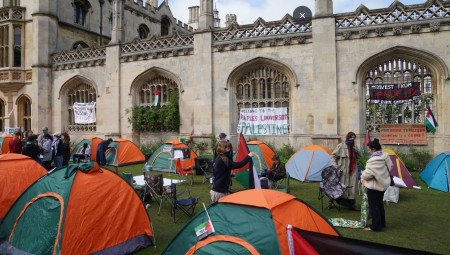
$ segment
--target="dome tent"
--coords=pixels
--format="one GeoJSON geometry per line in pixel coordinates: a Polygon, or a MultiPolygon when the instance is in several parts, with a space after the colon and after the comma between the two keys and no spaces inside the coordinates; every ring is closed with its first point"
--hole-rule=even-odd
{"type": "Polygon", "coordinates": [[[286,170],[290,175],[293,178],[303,182],[318,181],[322,181],[322,171],[327,167],[331,166],[330,156],[332,153],[332,151],[322,146],[315,145],[311,145],[301,149],[292,156],[289,160],[286,165],[286,170]]]}
{"type": "MultiPolygon", "coordinates": [[[[254,154],[253,160],[253,164],[258,172],[270,169],[272,166],[273,162],[272,158],[275,154],[272,149],[264,143],[259,141],[252,141],[247,143],[248,148],[250,152],[254,154]]],[[[234,160],[236,160],[236,155],[234,155],[234,160]]]]}
{"type": "Polygon", "coordinates": [[[9,209],[20,195],[32,184],[41,177],[47,174],[47,170],[34,160],[29,157],[20,154],[11,153],[3,155],[0,155],[0,194],[2,194],[0,197],[0,225],[2,220],[2,219],[6,214],[9,209]]]}
{"type": "Polygon", "coordinates": [[[420,175],[424,182],[431,188],[450,193],[450,150],[439,155],[429,163],[420,175]]]}
{"type": "Polygon", "coordinates": [[[76,145],[72,152],[71,151],[70,160],[74,159],[73,158],[73,155],[78,154],[80,153],[83,147],[84,143],[87,143],[89,148],[91,149],[91,160],[94,161],[96,160],[97,147],[98,145],[102,140],[102,139],[95,137],[91,137],[84,139],[76,145]]]}
{"type": "MultiPolygon", "coordinates": [[[[145,165],[146,169],[147,168],[151,167],[153,171],[170,172],[175,172],[175,162],[167,160],[174,157],[174,149],[179,148],[190,148],[181,142],[177,141],[168,141],[160,146],[152,155],[148,160],[145,165]]],[[[190,159],[198,158],[195,152],[191,150],[190,153],[190,159]]],[[[195,162],[193,159],[191,163],[195,167],[195,162]]],[[[187,167],[187,165],[183,164],[184,167],[187,167]]]]}
{"type": "Polygon", "coordinates": [[[144,163],[145,161],[145,157],[138,147],[130,141],[126,139],[117,139],[109,144],[109,148],[106,153],[106,161],[107,165],[116,166],[123,166],[144,163]]]}
{"type": "Polygon", "coordinates": [[[5,136],[1,136],[0,139],[0,154],[5,154],[9,153],[9,142],[12,138],[13,140],[13,136],[7,135],[5,136]]]}
{"type": "Polygon", "coordinates": [[[399,178],[403,180],[408,188],[413,188],[413,186],[419,186],[415,181],[407,169],[403,161],[399,155],[394,151],[389,149],[384,149],[383,152],[388,153],[390,157],[393,164],[393,167],[390,172],[391,175],[399,178]]]}
{"type": "Polygon", "coordinates": [[[54,170],[29,187],[15,202],[6,215],[0,228],[0,254],[93,254],[131,254],[136,251],[154,244],[153,231],[146,209],[132,186],[115,173],[99,167],[94,161],[86,164],[68,166],[54,170]]]}

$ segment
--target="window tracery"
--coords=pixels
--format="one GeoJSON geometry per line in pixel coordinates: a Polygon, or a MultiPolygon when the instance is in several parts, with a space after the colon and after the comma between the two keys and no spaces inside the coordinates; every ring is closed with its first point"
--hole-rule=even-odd
{"type": "Polygon", "coordinates": [[[76,124],[74,118],[73,107],[74,103],[85,103],[96,102],[97,97],[97,93],[96,89],[92,85],[85,83],[79,83],[67,91],[67,95],[68,111],[68,130],[72,132],[82,131],[83,132],[91,132],[96,131],[96,123],[88,124],[76,124]]]}
{"type": "Polygon", "coordinates": [[[84,26],[85,24],[86,17],[88,10],[90,6],[89,2],[88,2],[85,0],[76,0],[73,5],[74,7],[74,23],[77,24],[84,26]]]}
{"type": "Polygon", "coordinates": [[[166,17],[161,20],[161,36],[165,36],[169,35],[170,29],[170,21],[166,17]]]}
{"type": "Polygon", "coordinates": [[[1,26],[0,29],[0,67],[8,67],[9,65],[9,26],[7,25],[5,26],[1,26]]]}
{"type": "Polygon", "coordinates": [[[18,107],[18,122],[19,126],[24,128],[24,130],[30,130],[31,128],[32,110],[31,108],[32,104],[30,98],[26,95],[22,94],[18,99],[17,103],[18,107]]]}
{"type": "Polygon", "coordinates": [[[169,96],[172,90],[178,91],[178,84],[170,78],[161,75],[157,75],[144,82],[139,91],[139,106],[146,106],[151,107],[153,102],[155,98],[155,91],[161,91],[160,97],[161,99],[161,107],[169,104],[170,100],[169,96]]]}
{"type": "Polygon", "coordinates": [[[149,34],[149,30],[147,26],[143,25],[140,25],[138,29],[139,37],[141,39],[145,39],[147,38],[149,34]]]}

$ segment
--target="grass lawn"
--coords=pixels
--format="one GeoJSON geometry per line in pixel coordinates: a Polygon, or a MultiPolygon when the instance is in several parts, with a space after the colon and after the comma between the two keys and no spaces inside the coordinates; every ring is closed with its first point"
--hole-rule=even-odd
{"type": "MultiPolygon", "coordinates": [[[[366,231],[358,229],[337,228],[342,236],[357,239],[378,243],[443,254],[450,254],[450,222],[447,218],[450,211],[450,194],[431,189],[421,180],[418,173],[413,173],[413,177],[423,190],[400,190],[400,200],[398,204],[385,205],[387,226],[383,232],[366,231]]],[[[157,215],[158,205],[153,201],[148,211],[152,222],[156,241],[156,250],[153,246],[135,253],[140,255],[149,254],[160,254],[165,247],[176,234],[190,219],[185,216],[174,224],[170,215],[170,203],[163,204],[160,217],[157,215]]],[[[318,183],[302,183],[295,180],[291,180],[290,188],[291,194],[303,200],[318,210],[321,211],[321,203],[318,199],[318,183]]],[[[178,186],[178,192],[189,189],[193,197],[200,196],[199,204],[196,209],[196,214],[203,209],[202,203],[208,206],[211,202],[207,183],[202,183],[202,176],[195,176],[193,187],[185,183],[178,186]]],[[[342,218],[356,220],[360,220],[360,213],[342,207],[341,212],[334,208],[323,213],[326,218],[342,218]]],[[[119,173],[126,172],[131,172],[135,175],[142,175],[143,164],[119,168],[119,173]]],[[[163,173],[164,178],[176,179],[176,175],[163,173]]],[[[232,189],[238,190],[243,188],[234,181],[232,189]]],[[[357,196],[357,207],[361,205],[361,198],[357,196]]]]}

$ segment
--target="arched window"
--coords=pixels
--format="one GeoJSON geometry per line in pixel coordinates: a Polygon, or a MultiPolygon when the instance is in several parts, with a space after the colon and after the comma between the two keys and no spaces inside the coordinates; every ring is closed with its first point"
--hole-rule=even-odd
{"type": "Polygon", "coordinates": [[[169,78],[161,75],[158,75],[151,78],[144,82],[139,91],[139,106],[147,106],[151,107],[153,102],[155,98],[155,91],[161,91],[161,106],[164,106],[170,103],[169,100],[169,92],[173,90],[178,91],[178,86],[176,82],[169,78]]]}
{"type": "Polygon", "coordinates": [[[289,107],[290,88],[291,84],[287,76],[280,72],[269,67],[261,66],[250,71],[243,75],[239,80],[239,82],[236,86],[237,90],[236,94],[238,109],[243,107],[248,108],[277,107],[289,107]],[[245,97],[240,96],[240,87],[245,87],[245,97]],[[246,95],[251,93],[251,95],[246,95]]]}
{"type": "Polygon", "coordinates": [[[22,56],[21,51],[22,46],[21,45],[22,37],[21,28],[20,26],[16,26],[14,29],[14,67],[20,67],[21,65],[22,56]]]}
{"type": "Polygon", "coordinates": [[[141,39],[145,39],[147,38],[149,34],[149,30],[147,26],[145,25],[140,25],[138,29],[139,37],[141,39]]]}
{"type": "Polygon", "coordinates": [[[170,30],[170,23],[169,19],[165,17],[161,21],[161,36],[166,36],[170,34],[169,32],[170,30]]]}
{"type": "Polygon", "coordinates": [[[84,0],[75,0],[73,5],[74,7],[74,23],[84,26],[85,24],[86,16],[90,7],[90,5],[88,1],[84,0]]]}
{"type": "Polygon", "coordinates": [[[19,126],[24,128],[24,130],[30,130],[31,128],[31,122],[32,114],[31,105],[32,105],[31,101],[29,97],[25,95],[20,95],[22,96],[19,96],[17,103],[16,101],[18,108],[18,122],[19,126]]]}
{"type": "Polygon", "coordinates": [[[84,49],[89,48],[89,45],[83,41],[78,41],[74,43],[72,49],[77,49],[79,46],[84,49]]]}
{"type": "Polygon", "coordinates": [[[20,0],[6,0],[5,3],[6,1],[6,5],[13,6],[20,6],[20,0]]]}
{"type": "Polygon", "coordinates": [[[0,127],[3,132],[4,128],[4,124],[5,110],[5,103],[1,98],[0,100],[0,127]]]}
{"type": "Polygon", "coordinates": [[[5,26],[0,26],[0,67],[8,67],[9,65],[8,59],[9,57],[9,53],[8,55],[9,49],[9,26],[7,25],[5,26]]]}
{"type": "Polygon", "coordinates": [[[74,103],[85,103],[96,102],[97,97],[97,93],[95,88],[91,85],[86,83],[78,83],[78,84],[69,89],[67,93],[68,119],[67,118],[68,124],[68,130],[72,132],[96,132],[96,123],[88,124],[79,124],[75,123],[74,116],[73,107],[74,103]]]}
{"type": "Polygon", "coordinates": [[[366,125],[371,132],[378,132],[379,124],[423,124],[425,111],[428,104],[432,108],[434,94],[433,83],[433,74],[430,69],[419,60],[411,59],[406,59],[403,57],[395,57],[383,61],[376,65],[367,72],[366,77],[366,95],[369,96],[369,86],[372,84],[402,84],[415,82],[419,84],[422,95],[425,99],[423,104],[421,100],[394,105],[386,105],[366,103],[366,115],[367,123],[366,125]],[[393,74],[393,79],[390,75],[393,74]]]}

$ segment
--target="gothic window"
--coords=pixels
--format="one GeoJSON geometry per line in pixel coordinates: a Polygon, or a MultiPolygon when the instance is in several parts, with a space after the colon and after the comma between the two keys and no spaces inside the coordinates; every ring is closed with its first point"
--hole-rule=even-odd
{"type": "Polygon", "coordinates": [[[367,72],[365,80],[366,98],[369,99],[369,85],[374,84],[398,84],[414,82],[418,82],[422,93],[423,100],[419,100],[402,104],[392,105],[383,105],[366,103],[366,117],[368,130],[372,132],[379,132],[379,124],[424,124],[424,115],[428,106],[432,109],[435,90],[433,86],[434,78],[432,71],[419,60],[395,57],[376,65],[367,72]]]}
{"type": "Polygon", "coordinates": [[[24,128],[24,130],[30,130],[31,128],[31,119],[32,115],[31,106],[31,101],[28,96],[24,95],[21,95],[18,99],[17,103],[18,107],[18,122],[19,126],[24,128]]]}
{"type": "Polygon", "coordinates": [[[74,117],[73,108],[74,103],[85,103],[96,102],[97,97],[97,93],[95,88],[91,85],[86,83],[79,83],[70,89],[69,89],[67,94],[68,112],[68,120],[69,131],[76,132],[76,131],[89,132],[96,132],[96,123],[88,124],[79,124],[75,123],[74,117]]]}
{"type": "Polygon", "coordinates": [[[155,98],[155,91],[161,91],[161,106],[169,104],[169,92],[173,90],[178,91],[178,86],[176,82],[171,79],[161,75],[157,75],[147,80],[139,90],[139,100],[140,98],[139,105],[142,106],[151,106],[155,98]]]}
{"type": "Polygon", "coordinates": [[[75,0],[73,5],[74,7],[74,23],[84,26],[85,24],[86,17],[88,10],[90,6],[89,2],[85,0],[75,0]]]}
{"type": "Polygon", "coordinates": [[[8,67],[9,65],[8,60],[9,56],[8,51],[9,53],[9,26],[1,26],[0,29],[0,67],[8,67]]]}
{"type": "Polygon", "coordinates": [[[83,41],[78,41],[74,43],[72,48],[75,49],[77,49],[80,45],[83,49],[88,48],[89,48],[89,45],[83,41]]]}
{"type": "Polygon", "coordinates": [[[21,27],[18,26],[14,28],[14,67],[20,67],[21,65],[22,56],[21,51],[22,48],[21,43],[22,38],[21,35],[21,27]]]}
{"type": "Polygon", "coordinates": [[[6,0],[6,5],[13,6],[20,6],[20,0],[6,0]]]}
{"type": "Polygon", "coordinates": [[[169,22],[168,18],[163,18],[161,21],[161,36],[165,36],[169,35],[170,27],[170,20],[169,22]]]}
{"type": "Polygon", "coordinates": [[[149,34],[149,30],[147,26],[145,25],[140,25],[138,31],[140,40],[141,39],[145,39],[147,38],[149,34]]]}
{"type": "Polygon", "coordinates": [[[3,100],[1,98],[0,100],[0,130],[4,130],[4,125],[5,109],[5,104],[3,100]]]}
{"type": "Polygon", "coordinates": [[[112,35],[113,23],[113,16],[111,12],[109,19],[110,31],[110,35],[112,35]]]}
{"type": "Polygon", "coordinates": [[[243,98],[243,85],[239,85],[241,86],[238,86],[238,99],[242,100],[243,98]]]}

